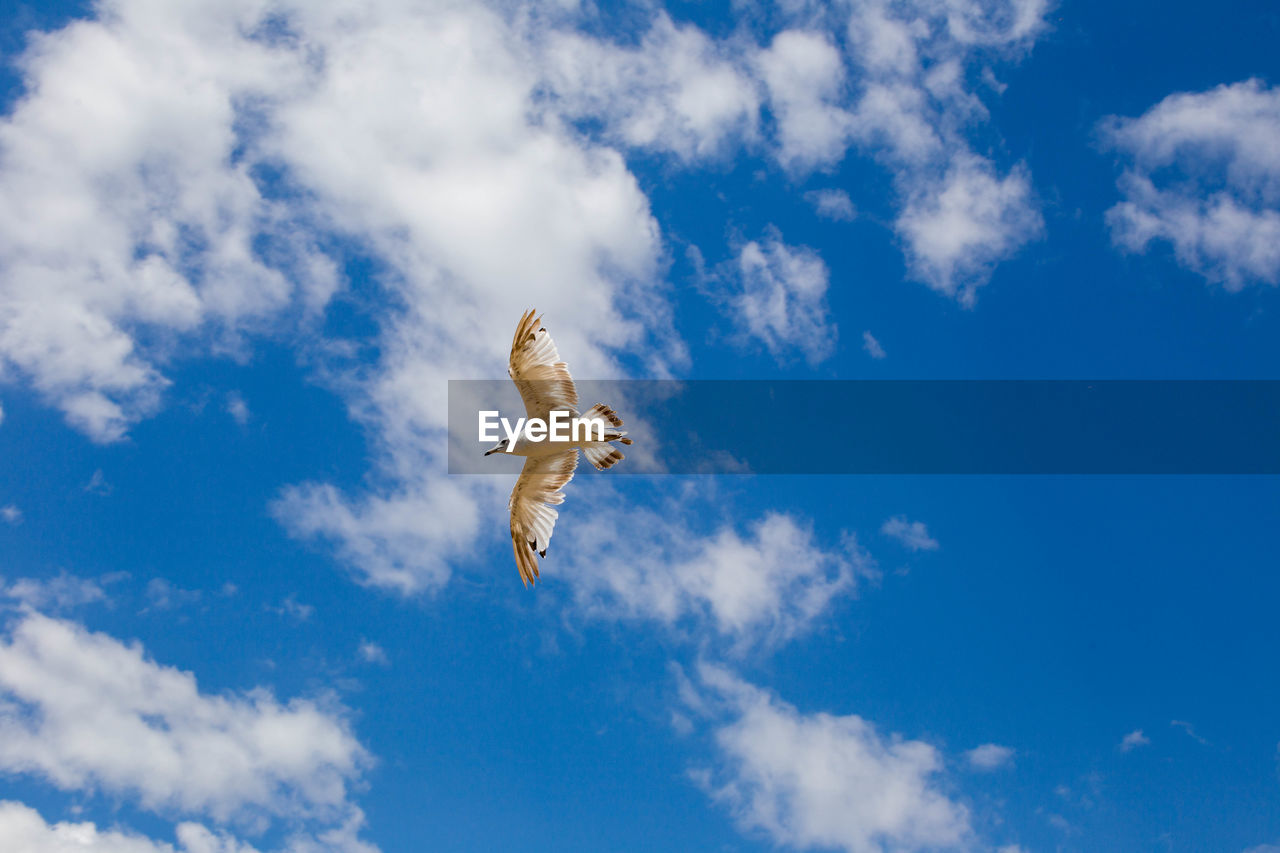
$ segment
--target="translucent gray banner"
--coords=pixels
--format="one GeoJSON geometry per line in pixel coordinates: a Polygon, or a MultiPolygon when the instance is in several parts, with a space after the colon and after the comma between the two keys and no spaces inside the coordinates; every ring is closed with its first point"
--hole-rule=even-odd
{"type": "MultiPolygon", "coordinates": [[[[601,401],[617,411],[634,445],[620,448],[628,457],[612,474],[1280,474],[1280,381],[740,381],[578,380],[580,412],[601,401]]],[[[450,380],[448,471],[453,474],[517,473],[524,460],[504,452],[483,455],[494,443],[479,441],[479,412],[498,412],[512,424],[527,413],[513,382],[505,380],[450,380]]]]}

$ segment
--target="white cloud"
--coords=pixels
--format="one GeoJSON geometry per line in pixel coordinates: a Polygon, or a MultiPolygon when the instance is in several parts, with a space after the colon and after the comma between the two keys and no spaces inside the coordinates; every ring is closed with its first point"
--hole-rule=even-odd
{"type": "MultiPolygon", "coordinates": [[[[0,258],[9,270],[0,289],[0,355],[96,439],[110,441],[156,407],[167,381],[159,371],[176,345],[224,351],[257,329],[315,313],[337,286],[334,263],[316,245],[355,241],[385,264],[381,282],[404,313],[384,317],[386,361],[362,377],[351,403],[375,430],[418,429],[427,400],[388,401],[384,394],[419,370],[446,377],[496,359],[513,319],[494,311],[520,282],[520,294],[575,329],[579,364],[606,369],[608,348],[624,348],[664,325],[666,308],[645,295],[656,286],[660,243],[644,197],[616,152],[586,142],[565,125],[546,89],[523,15],[508,20],[480,5],[440,1],[411,9],[391,0],[369,4],[356,16],[342,3],[263,5],[205,0],[168,7],[162,16],[143,0],[107,0],[98,17],[41,37],[22,62],[29,92],[0,127],[0,196],[7,199],[0,258]],[[260,166],[283,177],[284,194],[256,175],[260,166]]],[[[686,92],[690,123],[700,121],[716,90],[686,92]]],[[[673,43],[697,42],[697,33],[673,33],[673,43]]]]}
{"type": "Polygon", "coordinates": [[[776,844],[800,848],[819,847],[866,853],[967,847],[972,837],[967,808],[946,794],[940,777],[944,762],[936,749],[927,743],[881,734],[873,724],[857,715],[805,714],[767,691],[747,683],[723,668],[704,664],[698,669],[703,691],[696,699],[702,712],[721,718],[713,732],[718,759],[714,768],[696,776],[716,800],[727,806],[744,829],[764,831],[776,844]]]}
{"type": "Polygon", "coordinates": [[[4,420],[4,411],[2,406],[0,406],[0,424],[2,424],[4,420]]]}
{"type": "Polygon", "coordinates": [[[830,318],[826,297],[830,275],[820,256],[810,248],[786,245],[777,229],[769,227],[762,242],[750,241],[742,246],[731,271],[725,271],[727,308],[742,333],[762,343],[774,357],[784,358],[793,351],[801,352],[810,364],[816,364],[831,355],[835,348],[837,331],[830,318]]]}
{"type": "Polygon", "coordinates": [[[66,609],[105,600],[106,596],[102,587],[96,581],[71,575],[64,571],[55,577],[44,579],[20,578],[3,588],[3,595],[16,600],[29,607],[40,610],[51,609],[66,609]]]}
{"type": "Polygon", "coordinates": [[[249,409],[241,394],[237,391],[232,391],[227,393],[226,398],[226,409],[228,413],[236,423],[242,426],[246,425],[251,418],[251,414],[249,409]]]}
{"type": "MultiPolygon", "coordinates": [[[[286,490],[274,507],[275,514],[294,535],[304,538],[320,537],[336,544],[340,558],[354,567],[363,581],[407,595],[444,586],[451,574],[451,558],[464,552],[479,533],[480,499],[475,489],[451,480],[406,477],[407,482],[387,496],[367,495],[354,502],[328,484],[308,484],[286,490]]],[[[492,499],[488,502],[496,513],[501,504],[492,499]]],[[[441,473],[438,462],[432,472],[441,473]]]]}
{"type": "Polygon", "coordinates": [[[366,640],[362,640],[358,647],[358,651],[362,659],[366,662],[384,666],[389,665],[389,659],[384,649],[379,645],[371,641],[366,640]]]}
{"type": "Polygon", "coordinates": [[[732,144],[756,136],[760,96],[758,83],[734,62],[734,46],[715,42],[694,26],[677,27],[665,13],[659,12],[638,45],[631,49],[575,33],[552,32],[546,44],[546,58],[551,85],[568,117],[605,121],[612,137],[630,146],[671,152],[685,160],[723,155],[732,144]]]}
{"type": "Polygon", "coordinates": [[[1280,134],[1280,88],[1268,88],[1256,79],[1217,87],[1206,92],[1171,94],[1137,119],[1110,118],[1103,125],[1103,138],[1130,161],[1118,182],[1124,199],[1107,213],[1115,244],[1130,252],[1144,252],[1154,240],[1171,243],[1176,259],[1183,266],[1234,292],[1253,282],[1280,283],[1280,155],[1274,141],[1280,134]]]}
{"type": "Polygon", "coordinates": [[[857,106],[858,122],[855,129],[861,142],[887,160],[906,167],[897,177],[909,186],[922,182],[931,183],[937,179],[919,170],[941,159],[946,147],[943,138],[944,129],[932,114],[933,108],[927,93],[917,84],[894,79],[868,83],[857,106]]]}
{"type": "MultiPolygon", "coordinates": [[[[845,6],[800,9],[765,45],[749,43],[741,30],[717,44],[688,27],[678,31],[662,13],[636,49],[607,46],[578,35],[561,43],[551,55],[578,116],[603,117],[611,138],[632,146],[669,149],[687,160],[706,147],[720,153],[733,142],[753,149],[761,134],[779,165],[796,176],[837,166],[852,144],[892,166],[903,210],[896,223],[914,277],[969,304],[996,264],[1039,236],[1042,228],[1024,165],[1004,171],[972,151],[966,140],[967,126],[988,119],[987,107],[967,87],[970,64],[983,61],[981,79],[993,80],[992,59],[1017,60],[1044,29],[1045,0],[902,2],[868,0],[845,6]],[[699,132],[688,131],[683,92],[671,80],[671,68],[685,69],[685,80],[718,82],[708,89],[723,93],[703,107],[705,127],[699,132]],[[762,91],[769,121],[757,122],[757,91],[762,91]],[[841,28],[847,34],[847,51],[839,49],[841,28]]],[[[852,200],[829,191],[806,194],[825,217],[852,219],[852,200]]],[[[985,89],[998,95],[1004,88],[983,82],[985,89]]]]}
{"type": "Polygon", "coordinates": [[[91,437],[106,442],[120,437],[130,422],[154,409],[167,382],[156,367],[164,348],[141,347],[139,329],[158,337],[200,331],[233,335],[240,324],[271,315],[289,302],[297,289],[319,304],[332,286],[313,263],[299,263],[299,247],[272,230],[287,223],[288,213],[264,199],[250,174],[251,163],[237,155],[244,104],[253,96],[267,96],[296,81],[298,70],[264,40],[235,36],[258,27],[260,10],[252,3],[202,4],[200,9],[173,7],[159,16],[150,4],[123,0],[100,6],[102,18],[38,37],[20,61],[28,92],[0,124],[0,259],[7,271],[0,288],[0,355],[91,437]],[[273,237],[271,251],[258,252],[254,240],[273,237]]]}
{"type": "Polygon", "coordinates": [[[887,354],[878,339],[875,338],[869,330],[863,332],[863,348],[873,359],[880,360],[886,358],[887,354]]]}
{"type": "Polygon", "coordinates": [[[983,771],[989,771],[1010,765],[1015,755],[1015,750],[1009,747],[987,742],[966,752],[965,756],[971,767],[983,771]]]}
{"type": "Polygon", "coordinates": [[[677,630],[685,624],[703,624],[738,649],[784,641],[804,632],[842,595],[853,593],[859,577],[877,577],[875,563],[850,534],[835,548],[823,548],[807,525],[788,515],[771,512],[745,525],[745,533],[728,523],[708,533],[688,529],[681,520],[685,515],[679,504],[651,509],[618,501],[587,497],[583,501],[595,510],[582,520],[567,515],[562,521],[567,546],[560,551],[571,563],[562,573],[573,585],[573,594],[579,607],[592,617],[618,619],[653,619],[677,630]],[[599,561],[583,555],[627,554],[627,560],[599,561]]]}
{"type": "Polygon", "coordinates": [[[300,698],[282,705],[262,688],[240,695],[216,696],[200,693],[193,675],[149,661],[138,645],[125,645],[105,634],[91,633],[75,624],[27,612],[0,641],[0,770],[35,775],[61,789],[131,797],[146,809],[205,814],[219,821],[278,817],[325,822],[347,821],[355,810],[346,797],[369,759],[339,712],[300,698]]]}
{"type": "Polygon", "coordinates": [[[760,74],[767,87],[776,128],[776,156],[784,167],[801,172],[836,165],[844,156],[850,133],[851,116],[840,104],[846,97],[846,70],[839,51],[824,33],[789,30],[778,34],[758,58],[760,74]]]}
{"type": "Polygon", "coordinates": [[[22,522],[23,515],[22,511],[15,505],[11,504],[0,507],[0,518],[11,525],[16,525],[22,522]]]}
{"type": "Polygon", "coordinates": [[[148,582],[145,592],[150,606],[158,610],[167,610],[195,603],[201,599],[202,593],[198,590],[192,590],[184,589],[163,578],[153,578],[148,582]]]}
{"type": "Polygon", "coordinates": [[[1047,4],[1041,0],[976,3],[969,0],[894,3],[873,0],[855,5],[847,23],[852,55],[862,64],[863,86],[854,110],[853,136],[862,146],[892,166],[903,206],[895,226],[904,243],[911,274],[935,289],[971,305],[996,264],[1009,257],[1042,232],[1042,222],[1031,193],[1026,167],[1016,166],[1002,177],[993,161],[973,153],[965,139],[965,127],[988,117],[984,104],[965,88],[965,68],[981,52],[991,51],[1012,59],[1028,49],[1042,29],[1047,4]]]}
{"type": "Polygon", "coordinates": [[[848,193],[843,190],[830,188],[806,192],[804,198],[813,206],[820,217],[836,221],[851,221],[856,218],[856,209],[848,193]]]}
{"type": "MultiPolygon", "coordinates": [[[[103,0],[90,19],[39,37],[21,62],[27,92],[0,125],[0,262],[9,272],[0,283],[0,360],[98,441],[114,440],[160,404],[171,356],[240,351],[260,331],[289,337],[322,354],[320,370],[368,433],[375,463],[366,488],[347,494],[323,482],[303,483],[282,493],[275,514],[295,536],[330,541],[363,582],[408,593],[439,589],[482,531],[478,520],[502,500],[494,483],[444,480],[443,378],[502,374],[512,323],[525,306],[540,307],[577,375],[615,376],[624,352],[659,377],[685,362],[662,278],[664,246],[646,197],[614,144],[667,153],[686,163],[742,149],[769,151],[792,174],[837,164],[852,143],[894,167],[906,215],[898,223],[916,274],[963,299],[1020,242],[1013,225],[1022,171],[1003,177],[964,145],[963,125],[984,118],[980,103],[964,89],[966,61],[1013,56],[1035,37],[1038,3],[865,3],[753,40],[747,28],[721,40],[658,14],[635,46],[592,39],[579,11],[512,14],[509,6],[439,0],[417,5],[385,0],[364,4],[194,0],[157,11],[149,0],[103,0]],[[375,365],[342,360],[354,341],[317,341],[312,322],[340,285],[340,258],[319,247],[345,246],[377,259],[379,274],[365,283],[378,327],[375,365]],[[978,163],[956,179],[952,150],[978,163]]],[[[765,258],[771,278],[743,308],[772,308],[781,292],[785,311],[752,314],[768,345],[791,346],[808,330],[830,331],[824,304],[800,284],[826,278],[780,279],[765,258]]],[[[820,333],[799,349],[811,360],[830,352],[820,333]]],[[[820,269],[787,247],[801,269],[820,269]]]]}
{"type": "Polygon", "coordinates": [[[104,473],[101,469],[95,469],[90,479],[83,487],[84,492],[101,496],[109,496],[113,490],[112,485],[106,481],[104,473]]]}
{"type": "Polygon", "coordinates": [[[314,606],[298,602],[296,595],[291,594],[282,601],[280,606],[271,609],[279,615],[288,617],[300,622],[309,620],[314,614],[315,610],[314,606]]]}
{"type": "Polygon", "coordinates": [[[968,155],[954,157],[943,181],[919,184],[896,223],[910,245],[909,262],[914,272],[937,290],[957,298],[962,304],[973,305],[985,270],[1042,233],[1043,219],[1032,204],[1029,174],[1021,166],[1000,178],[987,160],[968,155]]]}
{"type": "MultiPolygon", "coordinates": [[[[122,828],[103,829],[89,821],[48,823],[37,811],[21,803],[0,800],[0,837],[6,842],[5,853],[259,853],[259,849],[223,831],[215,831],[195,822],[180,822],[174,828],[175,844],[156,840],[122,828]]],[[[291,836],[279,853],[377,853],[377,848],[358,839],[354,834],[364,819],[357,813],[346,822],[314,836],[301,833],[291,836]]]]}
{"type": "Polygon", "coordinates": [[[216,834],[199,824],[183,823],[176,828],[177,847],[168,843],[156,841],[128,831],[116,829],[100,829],[91,822],[63,822],[49,824],[33,809],[13,801],[0,801],[0,838],[4,838],[6,853],[257,853],[256,849],[224,834],[216,834]]]}
{"type": "Polygon", "coordinates": [[[394,270],[385,283],[402,309],[383,319],[379,364],[338,376],[355,415],[368,427],[379,459],[371,492],[349,496],[324,483],[304,483],[283,493],[275,512],[295,535],[329,540],[364,582],[409,594],[437,589],[449,579],[454,559],[472,552],[483,511],[499,517],[501,484],[444,479],[445,378],[503,374],[510,334],[521,309],[537,306],[577,375],[616,376],[614,350],[639,350],[659,376],[682,349],[670,332],[670,309],[660,296],[658,231],[643,194],[619,155],[568,130],[555,112],[556,99],[546,99],[526,34],[478,4],[440,4],[414,12],[380,3],[354,21],[324,6],[300,14],[298,24],[328,55],[302,96],[282,110],[274,146],[335,224],[361,237],[394,270]]]}
{"type": "Polygon", "coordinates": [[[1198,733],[1190,722],[1179,720],[1170,720],[1170,726],[1181,730],[1189,737],[1198,743],[1203,746],[1209,745],[1209,741],[1198,733]]]}
{"type": "Polygon", "coordinates": [[[1122,739],[1118,747],[1121,752],[1128,752],[1136,748],[1149,745],[1151,740],[1144,734],[1143,730],[1139,729],[1126,734],[1122,739]]]}
{"type": "Polygon", "coordinates": [[[967,44],[1020,47],[1047,27],[1044,18],[1050,7],[1050,0],[1009,0],[1005,2],[978,2],[974,0],[949,0],[944,6],[949,31],[959,42],[967,44]]]}
{"type": "Polygon", "coordinates": [[[910,551],[929,551],[938,550],[940,546],[937,540],[930,536],[926,525],[919,521],[910,521],[904,516],[895,516],[885,521],[881,527],[881,533],[898,541],[910,551]]]}

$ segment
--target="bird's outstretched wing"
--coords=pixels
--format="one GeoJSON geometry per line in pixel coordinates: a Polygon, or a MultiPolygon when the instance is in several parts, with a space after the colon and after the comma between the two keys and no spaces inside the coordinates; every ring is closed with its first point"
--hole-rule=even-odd
{"type": "Polygon", "coordinates": [[[527,586],[539,577],[538,556],[545,556],[558,514],[552,506],[562,504],[565,495],[559,490],[572,479],[578,460],[577,449],[572,449],[552,455],[527,458],[509,500],[510,526],[516,563],[523,582],[527,586]]]}
{"type": "Polygon", "coordinates": [[[509,375],[516,385],[524,403],[527,417],[547,420],[551,410],[564,410],[578,415],[578,395],[566,363],[562,362],[552,339],[532,309],[523,315],[514,336],[509,363],[509,375]]]}

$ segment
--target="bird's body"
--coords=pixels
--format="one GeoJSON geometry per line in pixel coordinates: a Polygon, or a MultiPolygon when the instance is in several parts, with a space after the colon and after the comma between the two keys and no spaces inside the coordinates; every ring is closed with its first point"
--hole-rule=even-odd
{"type": "Polygon", "coordinates": [[[611,442],[632,443],[620,429],[622,422],[611,408],[599,403],[579,417],[577,391],[566,364],[560,360],[554,343],[533,310],[523,314],[513,339],[508,371],[524,402],[527,418],[548,421],[553,410],[598,423],[603,440],[582,437],[568,441],[534,441],[522,430],[508,450],[509,439],[504,439],[487,453],[502,451],[527,458],[509,500],[510,526],[516,565],[526,586],[539,578],[538,556],[544,557],[558,514],[555,507],[565,500],[561,489],[574,477],[580,449],[594,467],[603,471],[625,458],[611,442]]]}

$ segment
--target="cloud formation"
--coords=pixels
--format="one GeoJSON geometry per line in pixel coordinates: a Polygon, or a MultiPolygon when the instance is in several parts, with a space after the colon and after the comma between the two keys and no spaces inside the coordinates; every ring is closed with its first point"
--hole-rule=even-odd
{"type": "Polygon", "coordinates": [[[1009,747],[987,742],[964,753],[971,767],[981,771],[991,771],[1011,764],[1015,754],[1015,750],[1009,747]]]}
{"type": "Polygon", "coordinates": [[[872,724],[857,715],[805,714],[766,690],[750,684],[723,668],[703,663],[698,670],[699,685],[691,695],[701,711],[713,718],[716,763],[696,776],[713,798],[728,808],[744,829],[763,832],[777,844],[800,848],[834,848],[856,853],[964,848],[973,838],[967,808],[944,793],[941,756],[931,744],[883,734],[872,724]]]}
{"type": "MultiPolygon", "coordinates": [[[[394,382],[441,331],[441,345],[504,339],[488,306],[517,279],[542,306],[583,320],[585,351],[600,354],[594,343],[624,346],[644,332],[634,318],[653,311],[633,298],[633,321],[622,322],[612,298],[629,283],[652,283],[658,238],[645,199],[615,152],[580,142],[538,98],[541,70],[525,61],[529,37],[514,23],[479,5],[439,2],[417,10],[386,0],[351,16],[343,3],[279,4],[194,2],[171,7],[161,16],[143,0],[109,0],[94,18],[39,37],[21,61],[28,92],[0,125],[0,195],[6,215],[0,247],[0,357],[91,436],[104,442],[119,439],[133,422],[155,410],[168,381],[160,371],[172,351],[233,351],[247,334],[296,325],[321,310],[341,283],[336,269],[345,245],[359,244],[385,263],[395,300],[415,304],[426,294],[452,308],[447,327],[438,311],[388,320],[389,363],[374,381],[394,382]]],[[[476,365],[474,343],[450,364],[476,365]]]]}
{"type": "Polygon", "coordinates": [[[322,306],[335,286],[332,269],[291,224],[292,212],[264,197],[242,150],[249,103],[297,83],[297,67],[265,39],[248,36],[260,26],[262,10],[247,2],[170,8],[158,16],[150,4],[125,0],[101,6],[101,18],[36,38],[20,61],[28,92],[0,124],[0,288],[0,356],[90,436],[103,442],[119,439],[132,421],[154,410],[167,383],[158,366],[172,335],[211,335],[232,346],[239,331],[278,312],[296,297],[314,307],[322,306]]]}
{"type": "Polygon", "coordinates": [[[856,218],[857,211],[848,193],[839,189],[824,189],[805,192],[805,199],[812,204],[817,214],[821,217],[835,221],[851,221],[856,218]]]}
{"type": "Polygon", "coordinates": [[[8,853],[259,853],[256,849],[225,834],[215,833],[196,823],[182,823],[175,830],[177,846],[153,840],[127,830],[99,828],[91,822],[63,822],[49,824],[33,809],[23,804],[10,801],[0,801],[0,838],[4,839],[8,853]]]}
{"type": "Polygon", "coordinates": [[[703,626],[738,651],[785,641],[805,632],[841,596],[854,592],[858,580],[879,575],[874,562],[849,534],[836,547],[824,547],[805,523],[787,514],[770,512],[740,527],[728,523],[708,531],[690,529],[677,520],[683,516],[678,506],[651,508],[614,501],[619,523],[610,521],[610,506],[599,503],[592,519],[576,521],[568,516],[564,521],[566,545],[562,552],[573,562],[564,575],[572,581],[575,604],[594,618],[654,620],[676,630],[689,625],[703,626]],[[628,554],[628,560],[606,563],[575,555],[612,554],[628,554]]]}
{"type": "MultiPolygon", "coordinates": [[[[1015,62],[1045,29],[1043,0],[946,0],[942,2],[870,0],[849,4],[788,4],[766,16],[770,25],[738,29],[718,43],[690,27],[678,28],[660,12],[637,47],[577,37],[552,41],[553,89],[572,106],[575,118],[593,118],[603,126],[602,138],[619,145],[675,152],[686,164],[736,146],[764,152],[794,179],[836,168],[853,149],[892,168],[900,206],[894,228],[903,242],[910,275],[969,306],[996,265],[1042,234],[1043,224],[1025,165],[1002,168],[968,144],[969,130],[989,117],[971,82],[991,77],[991,61],[1015,62]],[[697,103],[705,118],[700,124],[689,121],[689,105],[697,103]],[[673,69],[683,69],[682,83],[672,82],[673,69]]],[[[818,192],[810,199],[822,216],[851,220],[853,202],[837,188],[818,192]]]]}
{"type": "Polygon", "coordinates": [[[684,161],[718,158],[757,136],[761,88],[737,58],[742,53],[732,42],[717,42],[693,25],[677,26],[664,11],[656,13],[647,31],[633,48],[611,43],[572,30],[549,32],[543,46],[549,84],[566,116],[572,120],[603,121],[609,139],[622,145],[672,154],[684,161]]]}
{"type": "Polygon", "coordinates": [[[271,819],[341,825],[357,813],[347,795],[370,761],[339,710],[300,698],[283,705],[262,688],[242,695],[217,696],[201,693],[193,675],[149,661],[139,645],[128,645],[72,623],[29,612],[17,619],[0,643],[0,771],[38,776],[57,788],[131,798],[148,810],[203,815],[220,822],[271,819]]]}
{"type": "Polygon", "coordinates": [[[1149,745],[1151,741],[1144,733],[1142,729],[1137,729],[1125,735],[1122,739],[1118,747],[1121,752],[1128,752],[1143,746],[1149,745]]]}
{"type": "Polygon", "coordinates": [[[721,276],[725,289],[726,308],[744,339],[759,342],[776,358],[784,359],[792,353],[800,353],[812,365],[830,356],[835,350],[838,330],[830,317],[826,296],[829,282],[829,270],[818,254],[808,247],[787,245],[776,228],[768,228],[761,241],[750,241],[741,246],[733,263],[721,276]]]}
{"type": "Polygon", "coordinates": [[[1128,252],[1146,252],[1154,241],[1171,244],[1177,263],[1229,291],[1238,291],[1251,283],[1280,284],[1280,154],[1274,141],[1280,134],[1280,90],[1253,79],[1200,92],[1171,94],[1138,118],[1112,117],[1102,124],[1102,139],[1127,161],[1118,185],[1124,199],[1108,211],[1107,218],[1115,244],[1128,252]]]}
{"type": "Polygon", "coordinates": [[[930,182],[923,191],[914,192],[898,220],[898,228],[911,247],[909,262],[914,273],[934,287],[970,307],[975,303],[977,289],[994,264],[1041,234],[1044,221],[1032,202],[1029,176],[1025,168],[1017,167],[1000,177],[988,161],[972,156],[955,156],[940,183],[930,182]]]}
{"type": "Polygon", "coordinates": [[[898,541],[904,547],[911,551],[929,551],[938,550],[940,546],[937,540],[930,535],[926,525],[919,521],[910,521],[904,516],[899,515],[886,520],[881,527],[881,533],[898,541]]]}
{"type": "Polygon", "coordinates": [[[60,610],[72,608],[107,599],[105,592],[99,583],[93,580],[72,575],[64,571],[48,579],[30,578],[20,578],[5,586],[0,586],[0,593],[28,607],[39,610],[55,609],[60,610]]]}
{"type": "MultiPolygon", "coordinates": [[[[632,370],[670,376],[687,358],[670,318],[662,233],[623,153],[646,151],[691,169],[735,151],[766,157],[794,179],[838,165],[852,147],[894,169],[900,235],[912,274],[968,304],[993,267],[1035,234],[1039,224],[1023,167],[1004,168],[972,150],[965,135],[987,112],[967,84],[981,62],[1017,61],[1043,27],[1044,4],[1035,0],[866,3],[784,11],[720,37],[652,11],[639,39],[625,44],[598,34],[579,10],[550,5],[523,16],[506,6],[441,0],[415,6],[387,0],[364,4],[193,0],[158,12],[147,0],[104,0],[92,18],[37,37],[19,63],[27,89],[0,127],[0,373],[28,382],[90,437],[111,442],[160,406],[174,358],[242,352],[261,334],[289,338],[304,350],[368,435],[374,465],[365,487],[346,492],[324,481],[299,483],[281,493],[274,514],[295,536],[329,543],[359,581],[409,594],[440,589],[480,533],[479,520],[502,500],[493,483],[444,481],[444,379],[502,372],[514,312],[531,304],[543,310],[577,374],[608,378],[632,370]],[[349,290],[372,310],[373,338],[323,339],[318,321],[335,294],[349,290]],[[349,282],[342,271],[350,258],[373,259],[368,278],[349,282]]],[[[767,236],[743,249],[733,315],[772,352],[795,351],[814,363],[833,351],[825,266],[810,252],[767,236]]],[[[833,187],[821,203],[827,215],[846,216],[849,208],[833,187]]]]}
{"type": "Polygon", "coordinates": [[[872,359],[881,360],[887,357],[887,354],[879,340],[875,338],[869,330],[863,331],[863,348],[872,359]]]}

